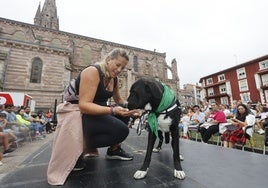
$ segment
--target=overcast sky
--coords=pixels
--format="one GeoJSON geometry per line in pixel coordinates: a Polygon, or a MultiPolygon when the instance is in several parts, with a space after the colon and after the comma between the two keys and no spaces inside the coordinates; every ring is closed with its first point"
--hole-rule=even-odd
{"type": "MultiPolygon", "coordinates": [[[[178,71],[181,87],[187,83],[198,83],[200,78],[221,70],[243,63],[268,54],[268,0],[74,0],[56,0],[57,7],[60,26],[60,30],[68,32],[127,45],[159,52],[166,52],[166,60],[169,65],[174,57],[178,64],[178,71]]],[[[45,0],[2,0],[0,8],[0,17],[33,24],[36,11],[40,1],[42,8],[45,0]]]]}

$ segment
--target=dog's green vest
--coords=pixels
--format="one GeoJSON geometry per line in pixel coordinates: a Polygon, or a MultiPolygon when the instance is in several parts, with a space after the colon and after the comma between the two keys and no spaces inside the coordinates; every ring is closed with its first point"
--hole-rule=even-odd
{"type": "Polygon", "coordinates": [[[156,113],[159,113],[165,110],[166,109],[173,103],[175,96],[174,92],[169,87],[162,83],[164,90],[162,98],[160,103],[156,111],[157,112],[150,112],[148,116],[148,122],[151,129],[154,134],[158,137],[158,124],[157,122],[156,113]]]}

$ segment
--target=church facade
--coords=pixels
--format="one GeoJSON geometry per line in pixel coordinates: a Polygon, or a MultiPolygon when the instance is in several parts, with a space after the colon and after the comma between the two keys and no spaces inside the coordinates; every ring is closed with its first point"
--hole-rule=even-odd
{"type": "Polygon", "coordinates": [[[55,0],[46,0],[42,9],[40,4],[37,10],[34,20],[34,24],[30,24],[2,18],[0,18],[0,70],[1,74],[0,81],[0,87],[1,91],[10,92],[22,92],[32,96],[36,103],[36,109],[47,109],[53,107],[55,100],[62,103],[62,94],[71,79],[77,76],[82,69],[102,59],[114,48],[121,48],[127,51],[130,59],[128,66],[121,74],[119,78],[120,88],[123,97],[126,98],[133,82],[140,77],[154,77],[170,86],[178,96],[179,86],[179,79],[177,71],[177,63],[174,58],[170,67],[165,60],[166,54],[117,43],[66,32],[59,30],[59,23],[55,0]],[[168,72],[170,72],[172,78],[168,79],[168,72]]]}

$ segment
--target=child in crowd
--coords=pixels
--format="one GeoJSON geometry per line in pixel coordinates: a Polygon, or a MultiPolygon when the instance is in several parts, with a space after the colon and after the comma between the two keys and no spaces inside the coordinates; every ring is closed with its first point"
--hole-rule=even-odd
{"type": "Polygon", "coordinates": [[[182,138],[187,139],[188,139],[188,133],[187,135],[188,131],[188,128],[191,123],[191,116],[192,114],[190,109],[189,111],[190,107],[189,109],[185,109],[182,113],[184,114],[182,114],[181,123],[183,126],[183,134],[182,138]]]}

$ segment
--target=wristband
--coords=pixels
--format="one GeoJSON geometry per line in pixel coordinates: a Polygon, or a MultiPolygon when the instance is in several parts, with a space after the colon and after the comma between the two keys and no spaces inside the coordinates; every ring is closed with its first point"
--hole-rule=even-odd
{"type": "Polygon", "coordinates": [[[115,111],[115,107],[111,106],[110,109],[110,111],[112,115],[116,115],[115,111]]]}
{"type": "Polygon", "coordinates": [[[110,111],[111,115],[114,115],[114,107],[110,106],[110,111]]]}

